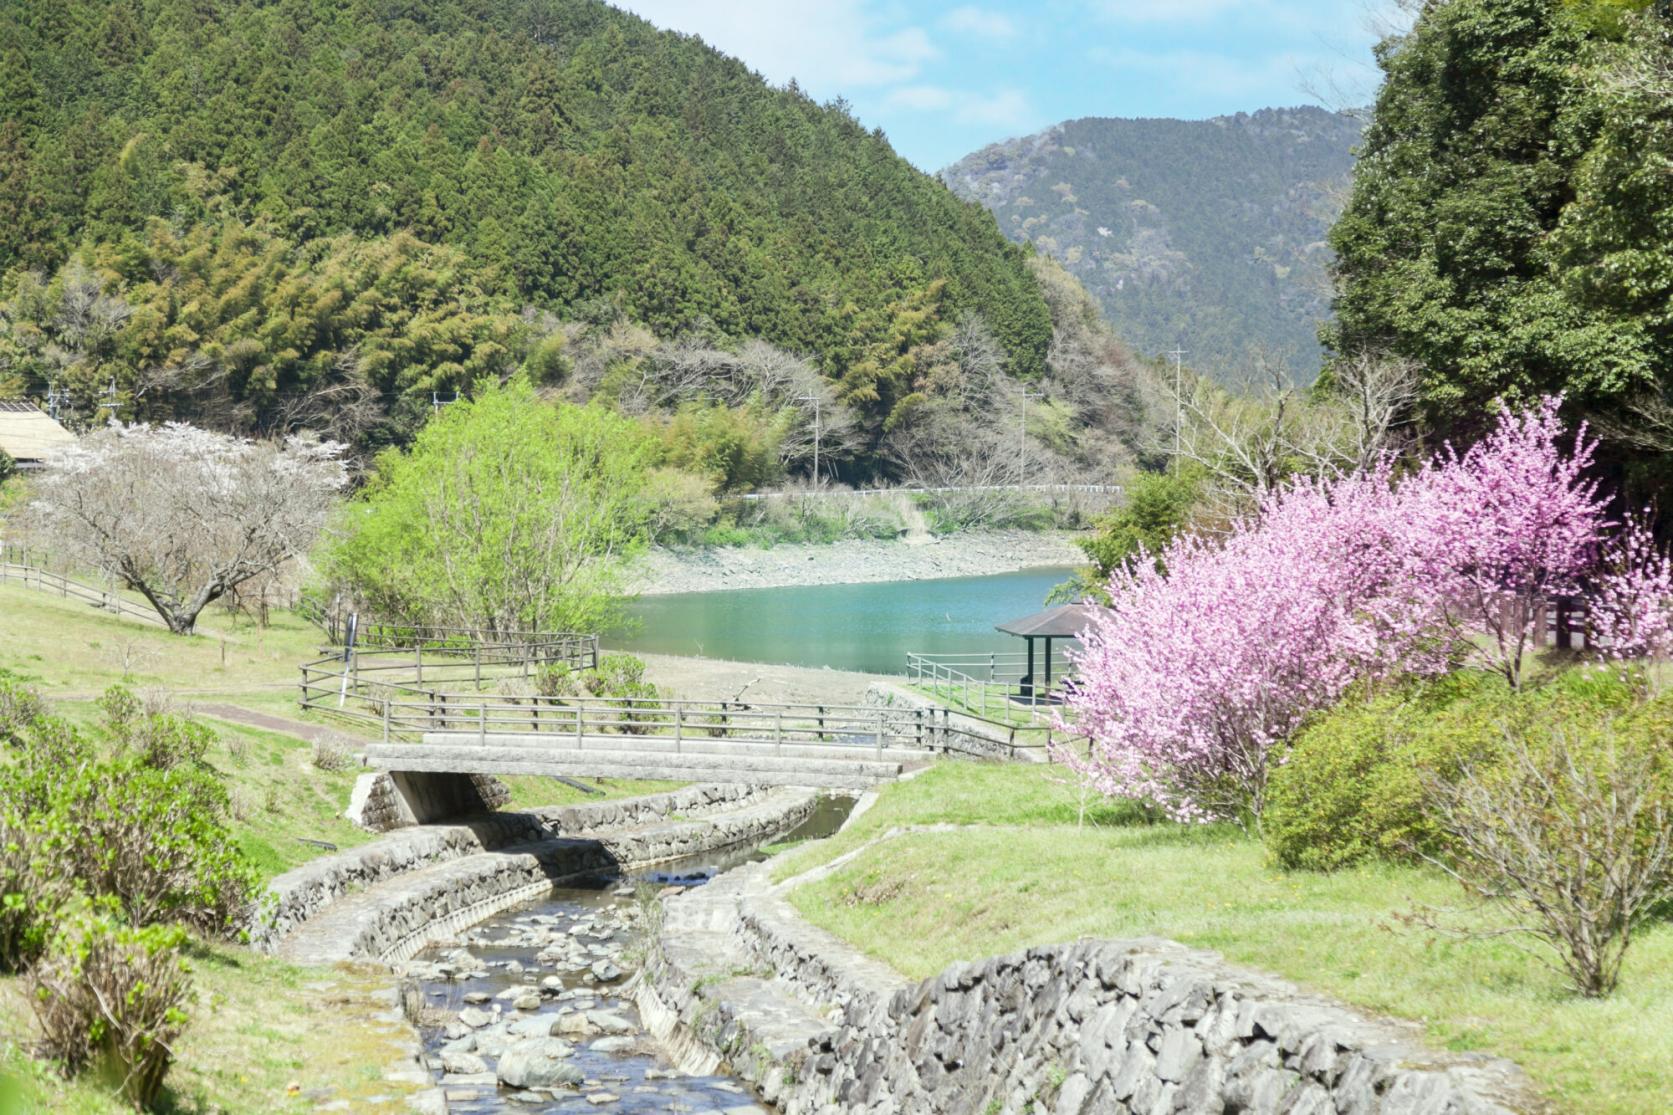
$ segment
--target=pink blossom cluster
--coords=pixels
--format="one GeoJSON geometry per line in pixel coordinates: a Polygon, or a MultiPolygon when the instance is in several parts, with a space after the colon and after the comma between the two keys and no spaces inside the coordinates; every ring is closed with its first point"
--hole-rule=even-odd
{"type": "Polygon", "coordinates": [[[1058,756],[1106,795],[1145,800],[1179,820],[1258,819],[1271,756],[1309,714],[1333,704],[1356,682],[1444,671],[1468,654],[1482,653],[1516,685],[1540,598],[1571,591],[1596,562],[1607,523],[1604,503],[1584,474],[1594,449],[1582,430],[1565,450],[1556,398],[1523,412],[1502,411],[1495,431],[1462,455],[1448,451],[1396,482],[1390,466],[1326,480],[1299,479],[1271,495],[1254,515],[1217,540],[1186,533],[1162,553],[1164,574],[1143,557],[1111,577],[1111,606],[1093,621],[1075,658],[1080,680],[1068,703],[1072,725],[1093,740],[1088,753],[1064,747],[1058,756]]]}
{"type": "Polygon", "coordinates": [[[1622,660],[1673,657],[1673,560],[1657,545],[1643,517],[1632,517],[1605,547],[1601,572],[1595,579],[1589,602],[1589,633],[1606,659],[1622,660]]]}

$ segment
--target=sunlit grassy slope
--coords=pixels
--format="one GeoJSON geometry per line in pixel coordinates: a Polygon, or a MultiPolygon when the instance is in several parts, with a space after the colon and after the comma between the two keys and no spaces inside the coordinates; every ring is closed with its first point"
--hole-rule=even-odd
{"type": "Polygon", "coordinates": [[[1160,936],[1209,949],[1376,1012],[1418,1021],[1436,1046],[1511,1056],[1564,1109],[1625,1115],[1665,1110],[1673,1093],[1673,925],[1658,924],[1633,943],[1618,993],[1599,1003],[1565,993],[1560,978],[1508,939],[1443,940],[1400,919],[1418,907],[1459,907],[1459,889],[1437,872],[1376,866],[1333,874],[1287,873],[1268,866],[1260,844],[1236,830],[1143,823],[1120,807],[1097,806],[1079,826],[1081,798],[1054,768],[956,763],[885,788],[877,805],[835,840],[785,852],[773,869],[783,879],[875,841],[834,873],[793,890],[792,901],[804,916],[915,978],[930,975],[949,964],[1082,937],[1160,936]],[[929,824],[962,826],[944,831],[913,831],[929,824]]]}

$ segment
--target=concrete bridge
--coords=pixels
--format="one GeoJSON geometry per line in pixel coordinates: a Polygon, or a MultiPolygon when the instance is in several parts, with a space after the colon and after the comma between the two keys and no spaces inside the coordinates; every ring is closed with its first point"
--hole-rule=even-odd
{"type": "Polygon", "coordinates": [[[931,705],[855,706],[534,694],[543,660],[569,661],[533,648],[383,648],[336,656],[303,666],[303,704],[373,724],[379,740],[367,746],[366,766],[389,774],[416,816],[469,808],[469,776],[502,775],[638,778],[670,781],[861,789],[896,777],[943,754],[1004,759],[1039,753],[1046,740],[1038,730],[985,721],[931,705]]]}
{"type": "Polygon", "coordinates": [[[848,743],[780,743],[763,739],[675,739],[669,736],[570,735],[498,732],[441,731],[424,733],[420,741],[371,744],[366,753],[367,766],[387,772],[612,777],[689,782],[800,786],[859,790],[889,780],[937,756],[930,748],[891,746],[880,749],[848,743]]]}

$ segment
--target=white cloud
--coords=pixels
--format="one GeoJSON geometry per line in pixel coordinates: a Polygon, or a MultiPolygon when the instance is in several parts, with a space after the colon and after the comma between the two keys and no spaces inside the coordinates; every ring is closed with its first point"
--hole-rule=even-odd
{"type": "Polygon", "coordinates": [[[1228,101],[1250,101],[1250,108],[1275,96],[1275,90],[1291,89],[1291,104],[1309,102],[1308,81],[1329,59],[1320,56],[1280,50],[1258,59],[1236,58],[1212,51],[1192,50],[1152,51],[1095,47],[1087,53],[1092,63],[1120,71],[1123,76],[1153,76],[1159,83],[1228,101]]]}
{"type": "Polygon", "coordinates": [[[973,6],[961,6],[947,13],[941,20],[941,25],[950,31],[1001,42],[1015,38],[1017,27],[1010,17],[1002,13],[973,6]]]}
{"type": "Polygon", "coordinates": [[[874,13],[866,0],[824,0],[816,4],[791,4],[778,0],[732,0],[698,4],[687,0],[616,0],[616,6],[645,18],[661,28],[696,34],[714,47],[734,55],[775,83],[782,84],[793,78],[817,96],[834,96],[848,89],[891,85],[915,79],[925,65],[941,55],[923,28],[891,26],[874,13]]]}
{"type": "Polygon", "coordinates": [[[1034,123],[1036,114],[1026,93],[1016,88],[1004,88],[989,94],[984,94],[932,85],[910,85],[891,90],[884,102],[889,109],[917,112],[945,113],[958,124],[1014,129],[1034,123]]]}
{"type": "Polygon", "coordinates": [[[990,95],[964,94],[955,102],[954,117],[958,122],[1011,129],[1023,128],[1035,122],[1035,113],[1026,92],[1013,88],[1005,88],[990,95]]]}
{"type": "Polygon", "coordinates": [[[1246,0],[1096,0],[1094,6],[1101,14],[1115,21],[1135,23],[1201,23],[1249,6],[1246,0]]]}
{"type": "Polygon", "coordinates": [[[890,91],[885,102],[890,108],[920,111],[940,111],[951,107],[955,99],[954,93],[946,88],[930,85],[900,86],[890,91]]]}

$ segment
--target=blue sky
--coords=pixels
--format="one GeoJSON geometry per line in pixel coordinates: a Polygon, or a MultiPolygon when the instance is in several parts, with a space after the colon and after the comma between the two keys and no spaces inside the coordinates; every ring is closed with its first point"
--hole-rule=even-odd
{"type": "Polygon", "coordinates": [[[934,170],[988,143],[1079,116],[1163,116],[1198,118],[1264,107],[1313,103],[1338,108],[1367,103],[1377,84],[1371,46],[1395,16],[1393,0],[997,0],[968,4],[904,0],[611,0],[663,27],[691,33],[741,59],[777,85],[793,78],[821,101],[845,96],[863,124],[883,127],[898,151],[925,170],[934,170]]]}

